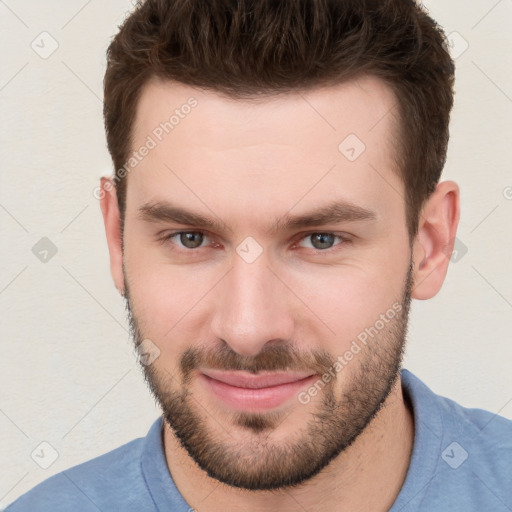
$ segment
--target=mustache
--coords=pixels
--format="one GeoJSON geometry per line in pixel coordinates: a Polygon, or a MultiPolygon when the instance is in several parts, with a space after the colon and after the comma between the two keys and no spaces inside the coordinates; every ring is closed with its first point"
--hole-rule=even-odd
{"type": "Polygon", "coordinates": [[[215,348],[201,349],[197,347],[191,347],[186,350],[180,359],[180,370],[185,381],[190,378],[192,371],[202,367],[227,371],[245,371],[255,374],[261,371],[284,371],[313,372],[317,374],[323,374],[331,368],[335,360],[330,354],[325,351],[299,352],[293,345],[277,344],[271,344],[266,346],[255,356],[242,355],[232,350],[224,341],[221,346],[215,348]]]}
{"type": "MultiPolygon", "coordinates": [[[[294,344],[286,342],[273,342],[268,344],[255,356],[242,355],[231,349],[227,342],[220,340],[220,344],[213,346],[208,345],[190,347],[184,351],[180,359],[179,366],[184,383],[190,381],[192,372],[200,368],[207,368],[228,371],[244,371],[255,374],[261,371],[286,371],[311,372],[320,375],[327,373],[336,360],[327,351],[320,349],[312,351],[298,351],[294,344]]],[[[125,287],[125,306],[129,323],[131,336],[138,344],[144,339],[138,322],[132,311],[128,286],[125,287]]]]}

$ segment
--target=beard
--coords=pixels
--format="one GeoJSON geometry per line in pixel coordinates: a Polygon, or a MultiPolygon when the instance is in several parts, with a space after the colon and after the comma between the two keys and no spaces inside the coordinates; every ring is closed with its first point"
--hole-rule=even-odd
{"type": "MultiPolygon", "coordinates": [[[[178,373],[157,366],[156,361],[148,365],[141,364],[146,382],[173,434],[195,463],[211,477],[230,486],[250,490],[268,490],[296,487],[318,474],[334,459],[351,445],[368,426],[382,408],[399,377],[405,346],[413,280],[413,265],[412,260],[402,288],[402,297],[396,300],[402,306],[397,315],[378,332],[348,365],[353,373],[340,383],[340,377],[346,370],[340,369],[318,394],[318,400],[310,402],[306,421],[302,424],[295,423],[294,435],[280,431],[279,426],[300,407],[305,407],[304,402],[295,404],[286,415],[284,411],[269,411],[261,413],[228,412],[200,402],[191,389],[193,372],[201,368],[228,370],[243,370],[254,373],[261,371],[313,371],[320,377],[331,372],[336,360],[333,355],[321,350],[306,352],[300,351],[292,344],[267,344],[255,357],[241,355],[231,349],[225,341],[200,347],[190,347],[183,352],[178,362],[178,373]],[[241,437],[236,439],[235,427],[242,431],[241,437]]],[[[131,335],[137,347],[147,338],[141,329],[139,320],[133,313],[127,277],[125,272],[125,296],[131,335]]]]}

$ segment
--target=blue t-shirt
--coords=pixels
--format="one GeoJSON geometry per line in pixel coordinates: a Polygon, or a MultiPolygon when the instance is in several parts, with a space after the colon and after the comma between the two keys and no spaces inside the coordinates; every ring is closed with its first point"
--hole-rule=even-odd
{"type": "MultiPolygon", "coordinates": [[[[465,408],[450,399],[434,394],[426,385],[406,369],[401,371],[404,394],[414,410],[415,434],[412,456],[404,484],[390,512],[512,512],[512,421],[484,410],[465,408]]],[[[190,512],[190,508],[175,486],[166,463],[162,442],[162,417],[151,426],[146,437],[136,439],[105,454],[52,476],[36,486],[7,507],[6,512],[108,512],[112,511],[133,512],[190,512]]]]}

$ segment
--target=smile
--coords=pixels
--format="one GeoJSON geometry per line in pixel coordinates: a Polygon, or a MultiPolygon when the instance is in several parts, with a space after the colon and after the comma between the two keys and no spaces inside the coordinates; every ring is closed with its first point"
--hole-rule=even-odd
{"type": "Polygon", "coordinates": [[[266,373],[256,375],[241,371],[227,372],[216,370],[204,370],[198,373],[198,377],[208,392],[227,407],[238,411],[253,412],[266,410],[278,407],[299,393],[301,389],[307,386],[316,378],[316,374],[283,372],[277,373],[266,373]]]}

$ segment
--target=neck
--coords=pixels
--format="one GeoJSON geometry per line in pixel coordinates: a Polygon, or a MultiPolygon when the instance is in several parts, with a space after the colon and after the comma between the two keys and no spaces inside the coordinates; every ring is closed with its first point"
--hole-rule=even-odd
{"type": "Polygon", "coordinates": [[[267,510],[296,511],[298,502],[304,510],[312,511],[331,510],[335,511],[350,510],[385,512],[389,510],[397,497],[406,477],[414,442],[414,417],[403,396],[399,377],[382,409],[357,439],[320,473],[298,487],[269,491],[251,491],[230,487],[210,477],[195,464],[164,421],[164,447],[168,467],[176,486],[183,497],[192,508],[199,511],[220,512],[227,510],[244,510],[249,512],[267,510]]]}

